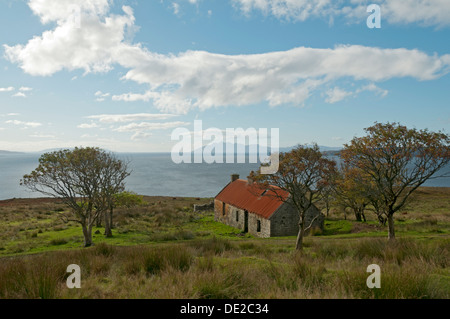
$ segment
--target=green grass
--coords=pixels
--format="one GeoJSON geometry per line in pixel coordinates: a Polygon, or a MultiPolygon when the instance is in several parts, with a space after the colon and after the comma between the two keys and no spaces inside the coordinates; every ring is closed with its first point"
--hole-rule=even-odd
{"type": "Polygon", "coordinates": [[[449,298],[449,241],[420,242],[413,240],[399,240],[397,244],[392,246],[384,239],[351,239],[338,240],[307,237],[307,248],[302,254],[278,250],[286,244],[282,241],[272,242],[268,248],[258,240],[250,239],[245,242],[214,238],[178,243],[166,243],[121,247],[100,244],[92,248],[73,251],[63,251],[5,259],[0,264],[0,298],[163,298],[203,299],[274,298],[372,298],[379,299],[406,298],[410,299],[449,298]],[[72,263],[80,265],[82,272],[82,289],[69,290],[65,286],[65,266],[72,263]],[[382,270],[382,288],[377,290],[368,289],[366,285],[367,274],[366,267],[373,263],[379,264],[382,270]]]}
{"type": "Polygon", "coordinates": [[[114,217],[115,225],[112,238],[105,238],[102,228],[93,228],[94,247],[84,249],[81,227],[73,222],[65,224],[57,216],[66,209],[62,205],[50,200],[16,200],[5,203],[0,201],[0,298],[257,298],[449,298],[450,286],[449,250],[450,244],[450,190],[437,189],[433,192],[425,188],[417,194],[418,204],[412,204],[395,216],[397,243],[388,244],[386,227],[379,226],[373,214],[367,213],[368,222],[356,222],[350,214],[345,221],[341,212],[333,212],[325,222],[324,232],[305,238],[303,254],[295,251],[295,236],[263,239],[244,234],[240,230],[214,221],[213,212],[196,213],[192,211],[193,204],[209,203],[210,199],[146,197],[147,205],[129,209],[118,209],[114,217]],[[83,289],[69,291],[65,286],[65,267],[74,263],[79,264],[83,272],[83,289]],[[365,284],[368,275],[365,268],[374,262],[382,267],[382,290],[369,290],[365,284]]]}

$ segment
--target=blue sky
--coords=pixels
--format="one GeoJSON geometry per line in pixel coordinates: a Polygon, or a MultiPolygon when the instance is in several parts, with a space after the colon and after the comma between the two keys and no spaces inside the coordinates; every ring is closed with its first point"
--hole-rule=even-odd
{"type": "Polygon", "coordinates": [[[203,120],[203,128],[280,128],[281,147],[313,142],[337,147],[364,133],[363,129],[376,122],[399,122],[410,127],[450,131],[450,0],[354,0],[350,1],[312,0],[155,0],[148,1],[106,0],[0,0],[0,150],[35,151],[53,148],[80,146],[97,146],[116,151],[149,152],[170,151],[175,141],[171,141],[171,132],[180,126],[193,130],[195,120],[203,120]],[[365,9],[370,3],[380,4],[382,29],[369,29],[365,23],[369,15],[365,9]]]}

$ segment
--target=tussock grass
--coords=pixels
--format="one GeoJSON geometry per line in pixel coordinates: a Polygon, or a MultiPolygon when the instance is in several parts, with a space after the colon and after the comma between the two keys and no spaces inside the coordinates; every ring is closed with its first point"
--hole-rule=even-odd
{"type": "MultiPolygon", "coordinates": [[[[375,240],[372,245],[367,241],[352,240],[345,242],[332,242],[322,245],[315,240],[303,253],[289,252],[278,252],[274,248],[270,254],[245,255],[238,249],[239,245],[218,238],[207,241],[198,241],[179,244],[165,244],[149,246],[114,247],[103,244],[88,249],[47,253],[43,255],[13,258],[0,260],[0,298],[193,298],[211,299],[264,298],[449,298],[448,261],[448,245],[436,242],[400,241],[395,247],[389,247],[387,242],[375,240]],[[67,278],[66,268],[69,264],[78,264],[82,270],[82,289],[70,290],[64,285],[67,278]],[[377,262],[382,270],[381,279],[382,289],[367,289],[366,282],[369,275],[366,271],[368,265],[377,262]],[[335,247],[339,252],[337,261],[330,258],[329,253],[335,247]],[[436,257],[436,251],[440,251],[441,257],[436,257]]],[[[244,245],[247,253],[259,245],[244,245]]]]}
{"type": "Polygon", "coordinates": [[[35,206],[28,206],[27,201],[13,201],[11,206],[0,205],[0,254],[25,253],[35,252],[40,254],[0,258],[0,299],[15,298],[37,299],[42,298],[150,298],[154,299],[177,298],[189,299],[252,298],[256,299],[277,298],[431,298],[448,299],[450,290],[449,255],[449,219],[447,190],[433,196],[434,202],[423,200],[429,196],[426,189],[424,193],[418,193],[421,203],[410,207],[396,217],[397,241],[391,244],[384,236],[376,237],[383,230],[369,217],[369,223],[356,223],[347,216],[348,220],[340,220],[333,212],[325,223],[325,232],[305,238],[303,253],[294,252],[295,238],[256,239],[250,236],[242,237],[237,230],[215,222],[210,212],[194,214],[190,208],[193,203],[200,203],[195,199],[147,198],[148,204],[132,209],[118,209],[115,218],[114,238],[106,240],[101,234],[94,237],[94,247],[82,249],[82,238],[79,226],[74,224],[64,224],[54,216],[65,208],[52,201],[38,201],[35,206]],[[82,273],[82,289],[69,290],[66,286],[67,274],[66,269],[70,263],[80,265],[82,273]],[[367,289],[367,266],[374,263],[381,267],[381,289],[367,289]]]}
{"type": "Polygon", "coordinates": [[[198,250],[203,254],[212,254],[210,253],[217,255],[221,254],[226,251],[234,249],[233,248],[233,246],[229,240],[215,237],[211,237],[213,238],[198,240],[189,243],[190,246],[193,247],[198,250]]]}

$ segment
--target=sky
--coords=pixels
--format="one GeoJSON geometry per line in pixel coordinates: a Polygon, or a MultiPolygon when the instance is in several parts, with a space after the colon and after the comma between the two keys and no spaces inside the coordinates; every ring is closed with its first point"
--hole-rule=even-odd
{"type": "Polygon", "coordinates": [[[279,128],[281,147],[315,142],[328,147],[340,147],[356,136],[364,136],[364,129],[378,122],[398,122],[411,128],[450,131],[450,0],[145,0],[0,0],[0,150],[35,152],[48,149],[82,146],[96,146],[118,152],[170,152],[175,142],[170,137],[176,128],[194,129],[194,121],[202,120],[204,129],[216,128],[223,133],[228,128],[279,128]],[[366,8],[373,3],[379,5],[381,28],[369,28],[366,20],[375,21],[366,8]]]}

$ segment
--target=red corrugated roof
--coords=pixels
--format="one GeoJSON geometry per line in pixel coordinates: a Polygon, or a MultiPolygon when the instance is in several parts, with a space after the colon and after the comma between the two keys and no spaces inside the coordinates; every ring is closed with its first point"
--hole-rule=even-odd
{"type": "Polygon", "coordinates": [[[259,188],[255,185],[249,185],[247,181],[239,179],[227,185],[215,198],[220,201],[241,209],[246,210],[250,213],[253,213],[267,219],[271,217],[274,212],[280,207],[289,196],[288,192],[282,191],[277,191],[277,194],[283,196],[283,198],[276,198],[273,191],[269,190],[266,193],[264,189],[259,188]]]}

